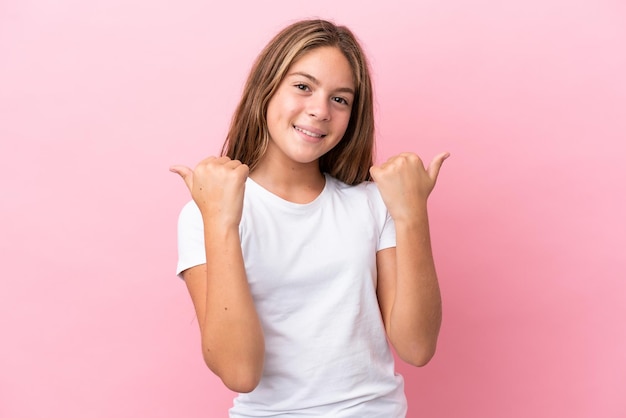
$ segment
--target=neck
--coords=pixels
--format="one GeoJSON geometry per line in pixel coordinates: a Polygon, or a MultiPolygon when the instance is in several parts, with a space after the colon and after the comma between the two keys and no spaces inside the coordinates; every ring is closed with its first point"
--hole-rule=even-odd
{"type": "Polygon", "coordinates": [[[250,174],[250,178],[267,190],[276,195],[288,201],[305,204],[315,200],[323,190],[325,185],[325,176],[320,172],[318,160],[307,164],[282,164],[270,161],[264,158],[259,164],[250,174]]]}

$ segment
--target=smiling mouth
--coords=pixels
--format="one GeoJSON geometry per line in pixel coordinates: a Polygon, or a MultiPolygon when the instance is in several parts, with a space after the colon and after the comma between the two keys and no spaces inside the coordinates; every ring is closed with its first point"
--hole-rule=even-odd
{"type": "Polygon", "coordinates": [[[327,135],[325,134],[321,134],[312,132],[294,125],[294,129],[305,134],[306,135],[316,138],[323,138],[327,135]]]}

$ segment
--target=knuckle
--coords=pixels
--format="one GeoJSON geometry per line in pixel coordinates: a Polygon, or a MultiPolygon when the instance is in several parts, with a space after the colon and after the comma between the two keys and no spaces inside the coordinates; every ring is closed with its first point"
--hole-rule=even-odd
{"type": "Polygon", "coordinates": [[[421,158],[416,154],[414,153],[410,153],[407,157],[410,161],[417,162],[421,162],[421,158]]]}

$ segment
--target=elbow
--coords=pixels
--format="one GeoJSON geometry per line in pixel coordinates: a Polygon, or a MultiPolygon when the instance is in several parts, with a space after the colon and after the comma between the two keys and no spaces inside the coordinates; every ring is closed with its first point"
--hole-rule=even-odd
{"type": "Polygon", "coordinates": [[[422,367],[427,365],[430,361],[434,355],[434,353],[430,354],[421,354],[413,355],[403,359],[405,362],[415,367],[422,367]]]}
{"type": "Polygon", "coordinates": [[[415,344],[410,347],[404,350],[397,350],[397,353],[401,360],[413,366],[418,367],[422,367],[428,364],[433,357],[436,351],[436,344],[415,344]]]}
{"type": "Polygon", "coordinates": [[[248,372],[233,372],[221,375],[220,377],[225,386],[230,390],[234,392],[241,393],[248,393],[253,391],[258,385],[260,381],[260,373],[257,374],[248,372]]]}
{"type": "Polygon", "coordinates": [[[207,361],[205,361],[210,370],[221,379],[224,385],[231,391],[239,393],[248,393],[254,390],[258,385],[260,381],[262,373],[262,367],[252,367],[227,365],[226,367],[220,368],[213,366],[207,361]]]}
{"type": "Polygon", "coordinates": [[[260,382],[263,370],[263,358],[258,356],[254,359],[243,359],[239,358],[235,359],[231,358],[225,359],[217,363],[215,357],[211,358],[205,354],[204,360],[209,369],[222,380],[223,384],[231,391],[239,393],[248,393],[254,390],[260,382]]]}

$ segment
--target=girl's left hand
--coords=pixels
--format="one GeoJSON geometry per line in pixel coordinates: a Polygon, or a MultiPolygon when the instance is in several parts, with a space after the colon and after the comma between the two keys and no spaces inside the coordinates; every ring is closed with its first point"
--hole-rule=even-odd
{"type": "Polygon", "coordinates": [[[413,153],[405,152],[390,158],[382,165],[370,167],[370,174],[377,185],[386,206],[395,222],[400,222],[413,219],[418,211],[425,209],[427,200],[435,185],[443,161],[449,157],[449,153],[443,153],[436,155],[426,169],[419,156],[413,153]]]}

